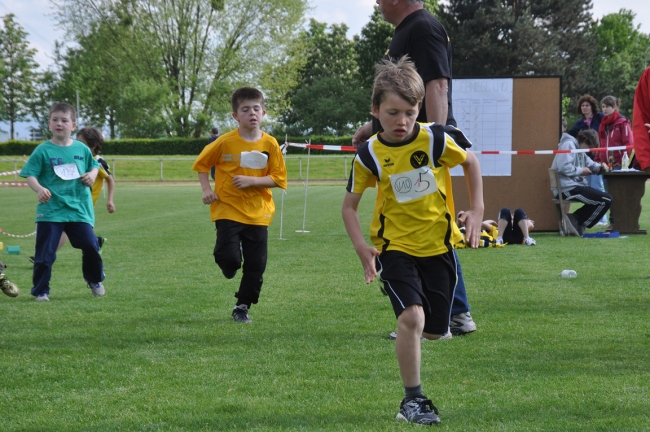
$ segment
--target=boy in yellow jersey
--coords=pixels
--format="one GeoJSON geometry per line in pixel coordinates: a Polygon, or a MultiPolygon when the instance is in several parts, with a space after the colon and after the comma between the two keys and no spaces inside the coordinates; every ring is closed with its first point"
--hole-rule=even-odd
{"type": "Polygon", "coordinates": [[[255,88],[243,87],[236,90],[231,97],[232,116],[239,124],[238,129],[223,135],[205,147],[194,163],[192,170],[197,171],[203,194],[202,199],[204,204],[210,204],[211,220],[215,222],[217,235],[213,258],[227,279],[232,279],[240,267],[243,271],[239,290],[235,294],[237,301],[232,313],[235,322],[252,323],[248,313],[252,303],[257,305],[267,261],[268,227],[275,213],[275,207],[270,188],[277,187],[287,189],[287,173],[282,153],[276,140],[261,130],[260,125],[265,114],[263,94],[255,88]],[[210,168],[216,166],[214,191],[210,186],[209,179],[210,168]]]}
{"type": "Polygon", "coordinates": [[[390,298],[398,323],[396,346],[397,359],[405,391],[397,419],[419,424],[439,423],[438,410],[422,391],[420,376],[420,337],[435,340],[448,332],[450,309],[457,277],[452,245],[462,239],[447,203],[449,185],[444,167],[463,166],[466,175],[470,199],[470,209],[462,214],[470,245],[475,249],[478,245],[484,208],[480,167],[474,154],[465,150],[472,145],[461,131],[451,126],[417,123],[416,119],[425,93],[424,85],[411,62],[405,56],[396,63],[385,61],[378,67],[372,95],[372,113],[381,123],[383,129],[359,147],[353,165],[342,210],[345,226],[363,266],[366,284],[372,282],[378,273],[390,298]],[[358,215],[358,205],[365,189],[377,184],[379,188],[370,230],[372,245],[368,245],[362,233],[358,215]]]}

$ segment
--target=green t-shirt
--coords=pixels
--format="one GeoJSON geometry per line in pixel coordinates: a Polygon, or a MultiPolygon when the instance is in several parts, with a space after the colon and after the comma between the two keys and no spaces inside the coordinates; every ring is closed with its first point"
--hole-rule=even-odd
{"type": "Polygon", "coordinates": [[[84,222],[94,226],[94,212],[91,192],[91,188],[83,184],[80,178],[76,178],[68,180],[64,179],[73,176],[74,168],[70,164],[75,164],[79,175],[83,175],[95,168],[99,168],[99,164],[94,158],[89,148],[81,142],[74,140],[70,146],[60,146],[47,141],[37,146],[20,173],[21,178],[35,177],[41,185],[49,190],[52,195],[49,201],[45,203],[39,203],[37,207],[36,222],[84,222]],[[54,170],[58,167],[59,174],[54,170]]]}

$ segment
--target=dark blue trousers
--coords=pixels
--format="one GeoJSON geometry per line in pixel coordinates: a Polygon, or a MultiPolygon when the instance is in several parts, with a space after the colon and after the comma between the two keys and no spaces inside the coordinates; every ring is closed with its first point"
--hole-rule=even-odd
{"type": "Polygon", "coordinates": [[[97,238],[93,231],[92,226],[87,223],[77,222],[38,222],[36,232],[36,241],[33,274],[33,287],[30,294],[37,296],[45,293],[49,295],[50,289],[49,283],[51,279],[52,267],[56,259],[56,252],[62,232],[66,233],[72,246],[82,250],[82,273],[85,281],[95,283],[100,282],[104,279],[103,262],[99,252],[99,246],[97,238]]]}

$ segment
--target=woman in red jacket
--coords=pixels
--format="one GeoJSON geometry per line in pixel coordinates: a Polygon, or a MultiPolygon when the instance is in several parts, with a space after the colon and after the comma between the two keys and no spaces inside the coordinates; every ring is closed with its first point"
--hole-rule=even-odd
{"type": "MultiPolygon", "coordinates": [[[[625,117],[621,115],[618,109],[621,101],[613,96],[607,96],[601,100],[601,106],[604,116],[600,124],[599,133],[600,147],[605,147],[632,146],[634,141],[629,120],[625,117]]],[[[621,160],[625,151],[630,155],[631,151],[623,150],[602,151],[595,154],[594,161],[608,163],[611,156],[613,159],[612,164],[614,169],[620,169],[622,164],[621,160]]]]}

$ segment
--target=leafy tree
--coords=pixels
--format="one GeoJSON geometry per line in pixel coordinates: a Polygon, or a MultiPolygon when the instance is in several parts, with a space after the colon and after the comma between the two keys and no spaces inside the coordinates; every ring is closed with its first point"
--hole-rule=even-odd
{"type": "Polygon", "coordinates": [[[30,113],[30,103],[34,95],[34,82],[38,65],[34,59],[36,49],[30,49],[26,40],[27,34],[15,20],[13,13],[3,16],[3,27],[0,31],[0,76],[0,119],[10,123],[10,139],[14,139],[14,123],[26,119],[30,113]]]}
{"type": "MultiPolygon", "coordinates": [[[[171,2],[163,0],[54,0],[60,7],[59,20],[76,40],[80,40],[96,27],[87,24],[104,25],[112,45],[121,52],[115,57],[137,67],[133,74],[140,80],[152,80],[167,90],[168,94],[163,112],[170,126],[170,132],[179,136],[200,135],[217,114],[230,111],[228,100],[232,90],[242,84],[257,85],[263,72],[267,71],[266,64],[275,62],[283,56],[284,51],[299,27],[306,7],[307,0],[182,0],[171,2]]],[[[140,85],[138,90],[151,89],[151,85],[140,85]]],[[[145,100],[155,95],[150,93],[145,100]]]]}
{"type": "Polygon", "coordinates": [[[394,26],[383,19],[379,9],[375,7],[368,23],[362,29],[359,35],[355,35],[354,39],[355,45],[355,55],[359,70],[360,79],[362,86],[366,91],[368,96],[368,101],[370,101],[370,95],[372,91],[375,73],[374,67],[383,57],[391,41],[394,31],[394,26]]]}
{"type": "Polygon", "coordinates": [[[478,2],[470,0],[452,0],[442,7],[441,16],[451,37],[454,51],[453,72],[455,76],[545,75],[558,74],[563,76],[563,89],[565,94],[574,94],[582,92],[589,87],[593,73],[592,64],[596,43],[590,32],[592,23],[589,0],[490,0],[478,2]]]}
{"type": "Polygon", "coordinates": [[[635,15],[631,10],[621,9],[618,13],[610,14],[603,17],[597,25],[592,30],[598,40],[596,62],[597,78],[594,82],[593,95],[600,97],[610,94],[620,98],[622,102],[621,111],[626,116],[630,116],[633,103],[634,92],[640,75],[644,67],[644,58],[646,49],[650,46],[650,37],[639,30],[640,26],[634,26],[635,15]]]}
{"type": "Polygon", "coordinates": [[[326,24],[312,19],[308,30],[304,31],[301,36],[306,50],[306,63],[300,74],[300,85],[289,93],[292,108],[282,114],[283,122],[288,128],[287,132],[305,134],[331,134],[340,135],[352,132],[361,121],[367,119],[369,100],[366,93],[360,87],[357,63],[355,57],[354,42],[346,37],[347,26],[335,24],[328,28],[326,24]]]}

